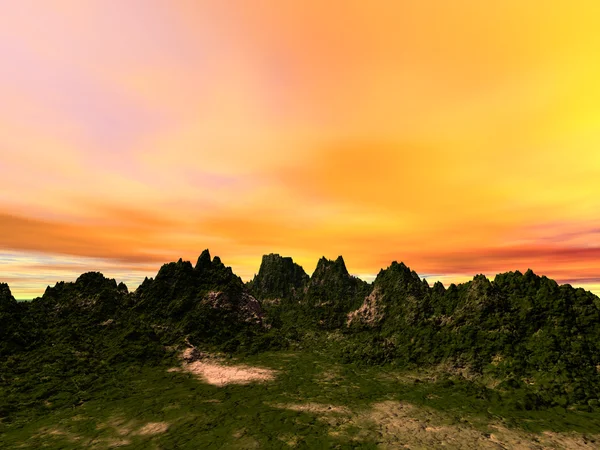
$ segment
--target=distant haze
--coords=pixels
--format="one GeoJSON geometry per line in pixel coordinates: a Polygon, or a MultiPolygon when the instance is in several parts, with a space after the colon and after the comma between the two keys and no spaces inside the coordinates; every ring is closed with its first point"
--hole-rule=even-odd
{"type": "Polygon", "coordinates": [[[33,298],[59,280],[73,280],[83,271],[98,270],[135,288],[145,276],[153,276],[162,263],[182,258],[193,260],[207,247],[246,280],[253,278],[265,253],[289,254],[311,274],[320,256],[344,256],[349,272],[370,280],[393,260],[403,261],[422,276],[449,282],[511,270],[528,270],[600,293],[600,32],[600,3],[595,0],[572,2],[552,0],[373,2],[260,0],[253,2],[131,0],[127,1],[21,0],[0,3],[0,99],[0,282],[8,282],[16,298],[33,298]]]}

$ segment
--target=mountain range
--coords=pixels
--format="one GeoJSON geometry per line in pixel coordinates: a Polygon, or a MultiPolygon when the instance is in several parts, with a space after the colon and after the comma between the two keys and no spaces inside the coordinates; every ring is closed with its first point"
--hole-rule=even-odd
{"type": "Polygon", "coordinates": [[[258,274],[246,284],[217,258],[204,250],[195,264],[181,260],[163,265],[154,278],[146,278],[134,292],[97,272],[84,273],[74,282],[59,282],[33,301],[17,302],[6,284],[0,284],[0,417],[10,421],[25,408],[41,408],[45,402],[62,405],[77,405],[101,390],[112,371],[162,363],[174,357],[172,350],[191,346],[227,352],[251,354],[273,349],[317,347],[346,364],[388,364],[400,367],[431,367],[481,382],[490,388],[485,395],[500,395],[524,409],[577,405],[588,408],[597,407],[600,396],[600,298],[584,289],[559,284],[532,271],[500,273],[493,280],[478,274],[469,282],[445,287],[438,281],[433,286],[404,264],[395,262],[380,272],[371,284],[349,274],[342,256],[332,261],[321,257],[311,277],[290,258],[274,254],[264,255],[258,274]]]}

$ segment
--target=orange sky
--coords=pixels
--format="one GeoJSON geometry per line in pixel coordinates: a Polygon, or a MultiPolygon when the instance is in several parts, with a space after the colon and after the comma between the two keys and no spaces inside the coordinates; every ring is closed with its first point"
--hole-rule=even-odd
{"type": "Polygon", "coordinates": [[[291,256],[311,274],[319,257],[344,255],[349,271],[368,280],[394,260],[403,261],[429,280],[464,281],[476,274],[528,269],[600,293],[600,15],[598,0],[482,2],[478,0],[365,1],[341,0],[171,1],[21,0],[0,3],[0,281],[8,282],[17,298],[32,298],[58,280],[72,280],[86,270],[99,270],[135,288],[144,276],[153,276],[162,263],[180,258],[193,260],[207,247],[247,281],[258,269],[262,254],[272,252],[291,256]]]}

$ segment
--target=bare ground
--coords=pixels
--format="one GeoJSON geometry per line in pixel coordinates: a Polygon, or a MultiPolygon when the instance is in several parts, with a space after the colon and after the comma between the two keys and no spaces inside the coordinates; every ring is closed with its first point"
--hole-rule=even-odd
{"type": "Polygon", "coordinates": [[[330,426],[330,435],[341,437],[348,436],[351,429],[361,429],[352,439],[359,442],[365,440],[375,440],[381,449],[396,449],[400,448],[419,449],[512,449],[535,450],[556,449],[575,450],[600,449],[600,436],[588,436],[576,433],[559,433],[545,432],[539,435],[518,430],[509,429],[499,424],[490,424],[490,433],[480,430],[467,423],[453,424],[446,423],[439,413],[405,403],[394,401],[385,401],[372,404],[369,409],[351,410],[347,407],[316,403],[296,404],[273,404],[274,407],[315,414],[330,426]]]}
{"type": "MultiPolygon", "coordinates": [[[[182,354],[182,358],[184,362],[181,370],[187,371],[197,376],[204,381],[215,386],[225,386],[229,384],[248,384],[256,382],[266,382],[275,379],[278,371],[271,369],[255,367],[244,364],[226,364],[224,360],[218,356],[210,355],[195,351],[195,349],[186,349],[182,354]]],[[[168,372],[175,372],[180,370],[179,368],[170,368],[168,372]]]]}
{"type": "Polygon", "coordinates": [[[184,365],[184,370],[196,375],[206,382],[216,386],[224,386],[230,384],[247,384],[255,382],[264,382],[273,380],[277,374],[274,370],[255,367],[242,364],[238,365],[226,365],[217,361],[197,361],[184,365]]]}
{"type": "MultiPolygon", "coordinates": [[[[137,421],[131,420],[127,420],[120,416],[115,416],[106,422],[98,424],[95,428],[102,434],[97,437],[92,439],[77,434],[62,426],[41,428],[38,433],[32,436],[33,440],[58,438],[63,439],[75,444],[80,445],[84,448],[115,448],[129,445],[132,443],[130,439],[134,436],[142,436],[149,437],[167,432],[169,427],[168,422],[150,422],[143,424],[137,421]]],[[[72,421],[81,420],[76,416],[72,421]]]]}

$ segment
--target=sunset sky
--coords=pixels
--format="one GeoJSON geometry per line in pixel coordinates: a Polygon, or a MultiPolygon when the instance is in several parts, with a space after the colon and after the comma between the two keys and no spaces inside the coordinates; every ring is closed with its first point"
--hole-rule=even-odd
{"type": "Polygon", "coordinates": [[[16,298],[34,298],[58,280],[72,281],[81,273],[95,269],[135,289],[145,276],[154,276],[163,263],[183,258],[194,261],[205,247],[247,281],[258,271],[262,254],[273,252],[292,257],[311,274],[319,257],[344,256],[349,271],[369,281],[393,260],[402,261],[431,281],[454,282],[510,270],[528,270],[600,293],[600,2],[596,0],[505,0],[497,3],[478,0],[327,0],[161,0],[8,0],[0,2],[0,280],[9,284],[16,298]]]}

